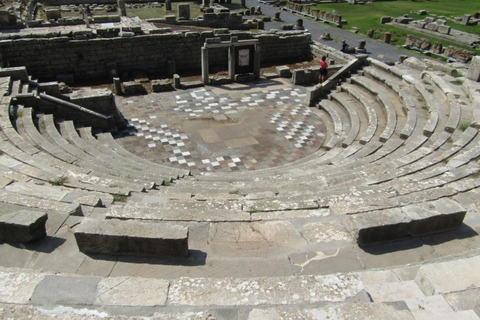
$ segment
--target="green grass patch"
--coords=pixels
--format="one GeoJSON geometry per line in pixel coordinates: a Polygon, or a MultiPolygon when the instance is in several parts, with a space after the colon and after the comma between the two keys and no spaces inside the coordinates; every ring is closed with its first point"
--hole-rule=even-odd
{"type": "Polygon", "coordinates": [[[459,128],[461,131],[465,131],[466,129],[470,127],[471,123],[470,121],[464,121],[460,123],[459,128]]]}
{"type": "Polygon", "coordinates": [[[458,85],[462,85],[464,81],[462,80],[456,79],[458,80],[450,81],[452,84],[458,85]]]}
{"type": "Polygon", "coordinates": [[[432,85],[432,83],[427,80],[425,80],[424,78],[423,83],[428,85],[432,85]]]}
{"type": "Polygon", "coordinates": [[[49,183],[53,186],[62,186],[68,181],[68,177],[63,176],[53,180],[48,180],[48,184],[49,183]]]}
{"type": "MultiPolygon", "coordinates": [[[[392,33],[392,44],[401,45],[405,44],[405,37],[409,34],[419,37],[425,38],[432,43],[439,42],[444,46],[454,46],[469,50],[473,50],[470,47],[457,44],[452,42],[437,38],[428,36],[424,34],[403,29],[393,26],[380,24],[380,18],[384,16],[398,17],[407,14],[412,18],[416,20],[424,19],[426,16],[417,15],[418,10],[426,10],[429,16],[444,16],[448,19],[449,18],[459,17],[465,14],[472,14],[472,8],[478,7],[478,0],[463,0],[453,1],[447,0],[425,1],[398,0],[396,1],[382,1],[357,5],[346,3],[330,3],[320,4],[315,7],[321,11],[325,11],[330,12],[334,10],[342,16],[342,20],[347,20],[349,24],[342,26],[346,30],[356,28],[358,32],[365,35],[371,29],[375,30],[374,38],[381,39],[386,32],[392,33]]],[[[480,34],[480,28],[477,26],[466,26],[447,20],[447,25],[454,29],[476,34],[480,34]]],[[[480,54],[480,48],[475,50],[476,54],[480,54]]],[[[339,41],[342,39],[335,39],[339,41]]]]}
{"type": "Polygon", "coordinates": [[[428,92],[432,94],[436,92],[432,89],[427,89],[428,92]]]}
{"type": "Polygon", "coordinates": [[[128,196],[123,194],[114,194],[113,197],[114,202],[126,202],[128,196]]]}
{"type": "Polygon", "coordinates": [[[229,194],[231,194],[234,195],[232,194],[239,195],[240,193],[240,191],[238,190],[232,190],[234,191],[230,191],[229,194]]]}
{"type": "Polygon", "coordinates": [[[451,76],[456,77],[462,77],[463,75],[462,73],[455,69],[455,71],[454,69],[451,73],[451,76]]]}
{"type": "Polygon", "coordinates": [[[161,185],[166,186],[171,186],[172,184],[170,181],[164,180],[163,184],[161,185]]]}

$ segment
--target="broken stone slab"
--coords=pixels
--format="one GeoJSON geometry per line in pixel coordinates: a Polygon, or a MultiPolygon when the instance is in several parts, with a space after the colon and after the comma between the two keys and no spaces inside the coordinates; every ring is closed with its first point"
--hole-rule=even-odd
{"type": "Polygon", "coordinates": [[[188,227],[177,225],[170,225],[155,223],[147,223],[132,221],[108,220],[99,220],[88,218],[84,218],[81,223],[74,232],[75,238],[80,251],[87,253],[92,253],[139,256],[164,257],[188,257],[188,227]]]}
{"type": "Polygon", "coordinates": [[[0,216],[0,243],[7,242],[27,243],[44,238],[46,235],[46,229],[45,225],[48,218],[47,213],[27,210],[23,210],[11,213],[0,216]]]}

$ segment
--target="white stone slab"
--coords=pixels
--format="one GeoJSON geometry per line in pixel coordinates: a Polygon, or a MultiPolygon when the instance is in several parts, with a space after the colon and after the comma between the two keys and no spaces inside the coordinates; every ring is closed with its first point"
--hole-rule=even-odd
{"type": "Polygon", "coordinates": [[[480,319],[476,313],[472,310],[466,310],[468,311],[463,311],[443,313],[426,313],[416,314],[415,317],[416,320],[433,320],[431,319],[440,320],[476,320],[480,319]]]}
{"type": "Polygon", "coordinates": [[[422,297],[411,299],[406,299],[405,301],[411,312],[416,316],[420,314],[429,313],[448,313],[453,311],[448,303],[443,296],[439,295],[433,295],[435,296],[422,297]]]}
{"type": "Polygon", "coordinates": [[[98,291],[96,299],[96,304],[103,305],[128,306],[154,306],[165,305],[169,285],[169,281],[160,279],[156,279],[132,277],[115,277],[111,278],[105,278],[100,281],[98,285],[98,291]]]}
{"type": "Polygon", "coordinates": [[[330,304],[323,306],[319,306],[316,308],[295,308],[279,306],[265,309],[255,308],[251,310],[248,316],[247,320],[260,320],[297,319],[333,319],[337,320],[344,319],[349,319],[376,320],[380,319],[397,320],[404,320],[415,319],[408,310],[399,310],[393,306],[385,304],[373,303],[339,303],[337,304],[330,304]]]}
{"type": "Polygon", "coordinates": [[[480,256],[477,256],[465,259],[432,264],[425,265],[420,268],[415,279],[416,282],[426,295],[430,295],[441,294],[464,290],[473,288],[480,287],[480,256]]]}
{"type": "Polygon", "coordinates": [[[34,291],[36,286],[46,277],[42,274],[38,274],[19,272],[8,272],[0,271],[0,302],[5,303],[17,303],[24,304],[28,303],[34,291]]]}
{"type": "Polygon", "coordinates": [[[316,222],[307,224],[303,226],[303,231],[302,233],[309,243],[320,243],[336,241],[352,241],[352,237],[340,221],[334,221],[330,222],[316,222]]]}
{"type": "Polygon", "coordinates": [[[362,290],[363,286],[357,276],[353,274],[339,274],[337,275],[315,276],[300,276],[257,278],[225,278],[221,279],[207,278],[181,278],[173,281],[170,287],[168,296],[169,304],[176,305],[205,306],[213,305],[222,306],[256,305],[267,304],[295,304],[342,301],[357,294],[362,290]]]}
{"type": "Polygon", "coordinates": [[[420,289],[414,281],[403,281],[401,282],[393,282],[381,284],[367,285],[365,287],[366,291],[370,294],[374,302],[386,302],[399,301],[409,299],[413,299],[421,297],[424,297],[424,295],[420,289]]]}

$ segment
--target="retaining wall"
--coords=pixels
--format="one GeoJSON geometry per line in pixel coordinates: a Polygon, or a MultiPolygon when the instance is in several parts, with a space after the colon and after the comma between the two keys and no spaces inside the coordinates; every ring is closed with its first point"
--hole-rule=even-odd
{"type": "MultiPolygon", "coordinates": [[[[101,38],[86,40],[73,40],[67,37],[17,39],[0,41],[0,54],[6,67],[26,66],[29,74],[35,76],[43,81],[55,79],[57,74],[68,73],[74,74],[75,80],[108,77],[109,73],[107,66],[115,63],[119,73],[138,71],[143,71],[149,74],[160,75],[167,75],[167,61],[174,60],[176,65],[176,72],[180,74],[187,71],[201,71],[201,50],[206,38],[214,37],[213,32],[189,32],[183,33],[144,35],[131,37],[101,38]]],[[[265,64],[278,62],[293,61],[299,61],[310,55],[311,34],[302,32],[284,32],[276,34],[267,34],[256,36],[248,33],[242,38],[259,38],[261,50],[261,63],[265,64]]],[[[226,50],[214,49],[209,53],[211,64],[227,65],[228,57],[226,50]]]]}

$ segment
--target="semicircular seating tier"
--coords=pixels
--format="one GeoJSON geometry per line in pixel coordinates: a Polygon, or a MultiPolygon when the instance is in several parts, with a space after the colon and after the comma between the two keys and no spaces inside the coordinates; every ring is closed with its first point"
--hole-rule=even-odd
{"type": "Polygon", "coordinates": [[[28,244],[0,246],[1,256],[16,258],[3,263],[0,278],[6,292],[19,285],[26,289],[17,295],[0,294],[0,304],[5,312],[34,315],[42,312],[37,306],[63,305],[72,309],[65,314],[75,314],[76,307],[85,305],[113,316],[127,314],[188,318],[189,312],[202,316],[243,314],[248,319],[293,317],[308,318],[320,314],[342,318],[352,313],[404,319],[437,315],[478,318],[478,305],[458,302],[475,300],[480,289],[479,220],[478,215],[480,136],[474,122],[474,83],[465,84],[449,75],[435,70],[419,71],[400,64],[391,66],[368,58],[368,64],[348,78],[310,109],[324,121],[327,129],[324,145],[317,151],[297,161],[271,168],[252,171],[207,173],[191,176],[188,171],[150,162],[126,150],[112,135],[55,115],[39,112],[34,104],[15,96],[33,92],[34,99],[39,99],[32,83],[4,77],[1,84],[0,125],[0,217],[17,212],[47,212],[46,238],[28,244]],[[127,301],[126,296],[134,289],[139,299],[127,301]],[[458,268],[471,273],[468,278],[457,272],[458,268]],[[419,305],[426,305],[426,313],[419,315],[419,305]],[[54,286],[59,295],[46,294],[54,286]],[[404,301],[402,308],[390,302],[404,301]]]}

